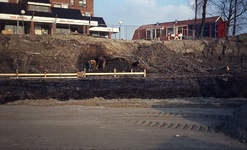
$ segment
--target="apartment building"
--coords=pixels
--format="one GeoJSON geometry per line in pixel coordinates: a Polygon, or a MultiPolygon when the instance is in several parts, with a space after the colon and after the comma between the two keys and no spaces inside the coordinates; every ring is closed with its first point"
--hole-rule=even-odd
{"type": "MultiPolygon", "coordinates": [[[[93,17],[94,15],[94,0],[50,0],[49,2],[51,5],[51,7],[59,8],[72,9],[76,9],[80,10],[81,14],[84,16],[93,17]]],[[[13,3],[21,3],[23,4],[27,3],[27,0],[0,0],[0,2],[13,3]]],[[[40,2],[43,0],[39,1],[34,0],[32,1],[40,2]]],[[[48,1],[44,0],[44,2],[46,2],[48,1]]]]}
{"type": "Polygon", "coordinates": [[[76,9],[80,10],[81,14],[84,16],[93,17],[94,15],[94,0],[50,0],[51,7],[59,8],[76,9]]]}
{"type": "Polygon", "coordinates": [[[51,34],[62,33],[66,32],[69,33],[73,32],[95,36],[99,36],[103,37],[107,36],[111,39],[111,34],[119,32],[119,28],[108,28],[103,18],[101,17],[95,17],[93,11],[93,0],[43,0],[0,0],[0,25],[1,33],[26,34],[51,34]],[[81,9],[75,9],[79,7],[81,9]],[[6,32],[10,30],[12,32],[6,32]]]}

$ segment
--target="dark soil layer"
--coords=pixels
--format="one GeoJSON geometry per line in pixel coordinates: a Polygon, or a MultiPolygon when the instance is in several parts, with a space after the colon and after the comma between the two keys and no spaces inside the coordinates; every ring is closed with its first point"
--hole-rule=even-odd
{"type": "Polygon", "coordinates": [[[119,98],[141,98],[150,99],[152,98],[159,99],[181,97],[216,97],[220,98],[243,97],[247,97],[247,79],[245,76],[235,75],[236,76],[220,77],[194,78],[183,77],[177,78],[159,78],[155,79],[151,78],[126,78],[104,79],[93,79],[89,78],[72,80],[73,79],[49,80],[0,80],[0,96],[1,104],[17,100],[32,99],[49,99],[51,98],[60,100],[79,99],[83,99],[97,97],[102,97],[106,99],[119,98]]]}
{"type": "Polygon", "coordinates": [[[218,126],[218,131],[223,132],[227,135],[237,139],[242,142],[245,143],[247,143],[247,109],[247,104],[244,105],[236,110],[230,118],[219,127],[218,126]]]}

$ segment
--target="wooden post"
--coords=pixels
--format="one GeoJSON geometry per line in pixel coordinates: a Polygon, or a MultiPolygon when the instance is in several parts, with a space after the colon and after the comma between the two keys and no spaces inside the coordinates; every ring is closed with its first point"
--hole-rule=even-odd
{"type": "Polygon", "coordinates": [[[17,79],[19,78],[18,73],[18,69],[16,69],[16,73],[17,79]]]}
{"type": "Polygon", "coordinates": [[[44,72],[45,77],[46,79],[46,72],[44,72]]]}
{"type": "Polygon", "coordinates": [[[131,69],[131,76],[133,72],[133,69],[131,69]]]}
{"type": "Polygon", "coordinates": [[[114,69],[114,77],[116,77],[116,69],[114,69]]]}
{"type": "Polygon", "coordinates": [[[146,77],[146,69],[144,69],[144,77],[146,77]]]}
{"type": "Polygon", "coordinates": [[[56,34],[56,23],[54,23],[53,26],[53,34],[56,34]]]}
{"type": "Polygon", "coordinates": [[[35,22],[31,21],[31,34],[35,34],[35,30],[34,23],[35,22]]]}
{"type": "Polygon", "coordinates": [[[84,73],[83,77],[86,78],[86,68],[84,68],[84,72],[83,75],[84,73]]]}
{"type": "Polygon", "coordinates": [[[112,37],[112,33],[110,31],[109,33],[109,39],[113,38],[112,37]]]}
{"type": "Polygon", "coordinates": [[[86,34],[89,35],[90,35],[89,28],[89,26],[86,26],[86,34]]]}

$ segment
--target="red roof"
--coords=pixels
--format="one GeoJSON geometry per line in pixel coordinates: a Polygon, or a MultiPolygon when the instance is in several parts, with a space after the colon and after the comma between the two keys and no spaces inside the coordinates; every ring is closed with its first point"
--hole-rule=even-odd
{"type": "MultiPolygon", "coordinates": [[[[169,22],[159,23],[158,27],[157,24],[142,25],[140,28],[147,28],[148,26],[152,27],[150,26],[155,26],[159,28],[160,26],[165,27],[163,26],[168,27],[170,27],[174,25],[175,21],[171,22],[169,22]]],[[[177,22],[176,26],[180,26],[185,25],[194,24],[195,19],[193,19],[189,20],[177,21],[177,22]]],[[[216,17],[211,17],[205,18],[205,22],[207,23],[208,22],[212,22],[223,21],[222,17],[220,16],[214,16],[216,17]]],[[[202,18],[198,19],[197,18],[197,23],[201,23],[202,22],[202,18]]]]}

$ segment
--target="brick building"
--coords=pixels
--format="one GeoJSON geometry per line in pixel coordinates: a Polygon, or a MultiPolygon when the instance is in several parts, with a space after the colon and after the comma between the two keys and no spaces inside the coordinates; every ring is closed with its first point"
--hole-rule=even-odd
{"type": "Polygon", "coordinates": [[[62,33],[66,32],[69,33],[74,32],[96,36],[107,36],[111,37],[111,34],[119,32],[118,28],[107,28],[104,19],[101,17],[94,17],[93,0],[30,0],[0,0],[0,28],[3,33],[10,33],[19,34],[23,33],[28,34],[51,34],[62,33]],[[6,32],[10,30],[12,32],[6,32]]]}
{"type": "Polygon", "coordinates": [[[51,7],[62,8],[72,9],[76,9],[80,10],[82,15],[85,16],[91,17],[92,16],[93,18],[94,14],[94,0],[50,0],[51,6],[51,7]]]}
{"type": "MultiPolygon", "coordinates": [[[[157,23],[155,24],[143,25],[137,28],[134,32],[134,34],[132,38],[134,40],[140,39],[151,40],[159,40],[166,41],[164,40],[185,39],[191,39],[198,38],[199,36],[202,19],[197,19],[196,27],[195,24],[194,26],[195,21],[193,18],[192,20],[188,20],[178,21],[176,20],[172,22],[157,23]]],[[[205,23],[203,37],[217,38],[221,38],[225,36],[226,36],[227,27],[226,23],[221,16],[217,16],[213,17],[209,17],[205,19],[205,23]]]]}

